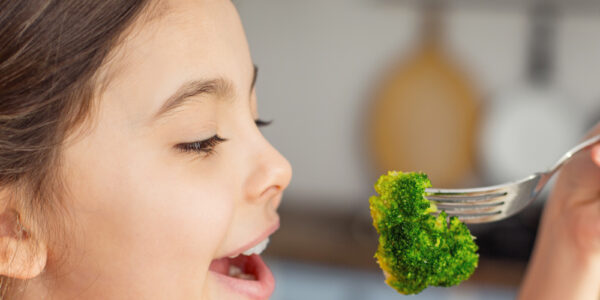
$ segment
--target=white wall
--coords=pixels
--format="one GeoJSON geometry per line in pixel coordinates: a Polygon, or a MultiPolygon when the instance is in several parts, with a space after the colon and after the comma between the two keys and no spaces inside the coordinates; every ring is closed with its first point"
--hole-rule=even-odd
{"type": "MultiPolygon", "coordinates": [[[[297,205],[320,205],[326,207],[351,208],[364,203],[371,192],[373,178],[368,166],[360,136],[362,111],[369,100],[369,94],[386,66],[413,48],[418,28],[418,12],[409,6],[377,1],[355,0],[304,0],[300,1],[238,0],[236,3],[246,30],[254,60],[260,69],[257,90],[261,116],[275,121],[271,127],[264,129],[265,136],[293,163],[294,177],[288,193],[288,201],[297,201],[297,205]]],[[[470,9],[462,7],[448,10],[446,25],[447,42],[456,59],[485,94],[492,94],[502,89],[516,85],[521,81],[526,57],[527,20],[525,11],[516,9],[488,10],[484,8],[470,9]]],[[[600,19],[596,14],[564,14],[559,29],[557,56],[557,83],[572,96],[574,103],[585,105],[592,115],[600,95],[600,84],[595,83],[600,76],[600,19]]]]}

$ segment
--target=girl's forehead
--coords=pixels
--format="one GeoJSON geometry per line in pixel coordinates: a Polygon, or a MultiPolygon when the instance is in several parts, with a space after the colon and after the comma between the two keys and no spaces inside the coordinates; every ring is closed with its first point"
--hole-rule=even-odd
{"type": "MultiPolygon", "coordinates": [[[[123,96],[112,99],[127,97],[128,103],[118,105],[129,105],[127,111],[135,111],[136,115],[152,113],[177,87],[186,82],[207,78],[226,77],[237,83],[244,82],[253,67],[241,22],[231,1],[214,1],[174,1],[158,15],[150,19],[141,18],[126,34],[107,63],[102,73],[103,93],[123,96]]],[[[237,86],[241,89],[246,87],[237,86]]]]}
{"type": "Polygon", "coordinates": [[[120,73],[144,64],[160,63],[159,57],[168,57],[172,63],[185,59],[194,58],[214,61],[229,53],[225,50],[232,50],[236,47],[245,46],[246,42],[241,22],[233,4],[229,1],[202,0],[198,1],[188,0],[174,0],[166,1],[162,0],[148,7],[147,11],[126,30],[105,62],[106,76],[114,79],[120,73]]]}

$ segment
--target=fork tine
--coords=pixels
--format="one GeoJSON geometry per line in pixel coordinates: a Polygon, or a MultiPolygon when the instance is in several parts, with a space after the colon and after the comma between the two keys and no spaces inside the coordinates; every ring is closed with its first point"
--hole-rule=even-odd
{"type": "Polygon", "coordinates": [[[480,195],[472,196],[457,194],[439,196],[441,195],[427,195],[425,196],[428,200],[433,201],[440,203],[470,203],[474,204],[492,202],[496,200],[499,200],[507,196],[508,192],[504,191],[505,192],[498,192],[491,194],[480,195]]]}
{"type": "Polygon", "coordinates": [[[495,211],[497,212],[485,213],[481,214],[463,215],[453,215],[459,218],[462,222],[472,224],[482,223],[486,223],[498,220],[502,218],[502,212],[500,211],[495,211]]]}
{"type": "MultiPolygon", "coordinates": [[[[460,220],[465,223],[484,223],[494,221],[499,219],[502,214],[502,211],[496,210],[497,211],[471,213],[467,211],[460,213],[449,213],[447,217],[456,217],[460,220]]],[[[437,216],[439,215],[440,211],[432,212],[432,215],[437,216]]]]}
{"type": "Polygon", "coordinates": [[[505,216],[504,212],[507,208],[507,204],[511,202],[514,197],[514,192],[512,192],[513,183],[500,185],[466,189],[426,189],[426,193],[425,197],[436,205],[438,210],[433,214],[438,214],[444,210],[449,217],[456,217],[463,222],[468,223],[483,223],[495,221],[501,219],[505,216]]]}
{"type": "Polygon", "coordinates": [[[474,205],[467,205],[445,204],[436,204],[437,208],[441,211],[445,211],[449,215],[453,215],[478,214],[498,211],[501,210],[505,203],[506,202],[498,202],[494,203],[490,203],[474,205]]]}
{"type": "Polygon", "coordinates": [[[476,205],[492,205],[498,203],[505,202],[505,200],[509,194],[508,192],[502,192],[493,194],[469,197],[459,196],[458,195],[450,197],[441,197],[428,195],[424,196],[429,200],[433,202],[437,205],[467,205],[471,206],[476,205]]]}
{"type": "Polygon", "coordinates": [[[430,200],[439,203],[461,203],[468,202],[472,204],[482,204],[499,200],[508,195],[508,192],[505,186],[493,186],[489,187],[468,189],[426,189],[427,194],[425,197],[430,200]]]}
{"type": "Polygon", "coordinates": [[[485,195],[505,191],[506,187],[506,184],[502,185],[499,185],[483,187],[462,189],[447,189],[427,188],[425,193],[432,194],[438,196],[450,196],[454,195],[471,196],[485,195]]]}

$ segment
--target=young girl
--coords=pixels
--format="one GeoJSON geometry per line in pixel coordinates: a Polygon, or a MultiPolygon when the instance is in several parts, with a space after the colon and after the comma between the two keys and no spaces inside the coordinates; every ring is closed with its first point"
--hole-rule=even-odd
{"type": "Polygon", "coordinates": [[[257,126],[267,124],[258,118],[255,88],[256,73],[239,18],[231,1],[157,1],[117,0],[35,1],[11,0],[0,3],[0,139],[1,205],[0,272],[3,276],[2,287],[6,299],[267,299],[273,291],[275,279],[258,255],[268,238],[279,226],[277,208],[291,176],[291,166],[262,136],[257,126]]]}
{"type": "MultiPolygon", "coordinates": [[[[238,15],[229,0],[26,0],[4,0],[0,5],[0,269],[3,299],[268,299],[274,288],[274,278],[258,255],[278,225],[277,207],[292,174],[288,162],[263,138],[257,127],[268,123],[259,120],[254,85],[256,74],[238,15]]],[[[600,216],[600,169],[592,167],[591,156],[600,164],[600,147],[564,172],[545,217],[540,240],[522,294],[523,299],[576,299],[590,299],[598,293],[599,248],[598,233],[592,230],[600,216]],[[587,187],[570,185],[569,180],[587,187]]]]}

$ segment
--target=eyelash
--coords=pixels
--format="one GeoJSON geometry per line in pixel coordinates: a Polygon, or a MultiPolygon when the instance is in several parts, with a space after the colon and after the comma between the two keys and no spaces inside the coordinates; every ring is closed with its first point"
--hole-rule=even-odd
{"type": "Polygon", "coordinates": [[[272,120],[266,121],[260,119],[256,119],[255,122],[256,126],[259,127],[264,127],[269,126],[272,122],[272,120]]]}
{"type": "MultiPolygon", "coordinates": [[[[214,154],[216,146],[221,143],[228,140],[217,135],[215,135],[207,139],[190,143],[183,143],[176,146],[180,151],[185,152],[194,152],[203,154],[207,156],[214,154]]],[[[256,119],[255,123],[257,127],[264,127],[270,125],[273,121],[265,121],[260,119],[256,119]]]]}
{"type": "Polygon", "coordinates": [[[207,156],[213,154],[216,146],[221,143],[228,140],[217,135],[215,135],[207,139],[190,143],[185,143],[177,145],[178,149],[183,152],[194,152],[203,154],[207,156]]]}

